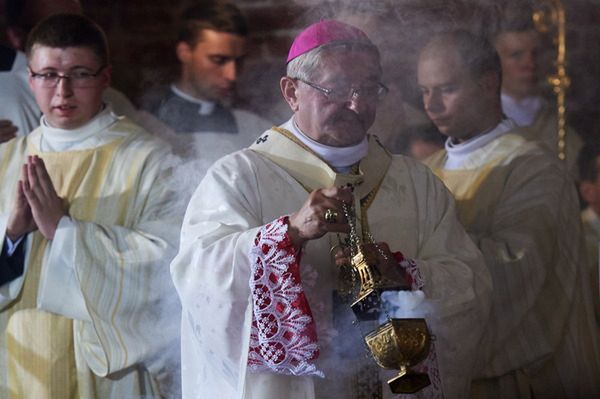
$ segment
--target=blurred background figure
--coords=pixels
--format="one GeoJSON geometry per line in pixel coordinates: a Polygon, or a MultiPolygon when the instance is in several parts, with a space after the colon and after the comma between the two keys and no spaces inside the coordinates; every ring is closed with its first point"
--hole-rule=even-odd
{"type": "MultiPolygon", "coordinates": [[[[523,136],[528,140],[539,141],[555,155],[558,151],[558,133],[556,100],[550,89],[543,79],[551,66],[551,61],[541,64],[544,46],[542,42],[542,36],[535,28],[532,17],[533,9],[529,4],[522,1],[512,2],[507,6],[499,22],[499,29],[495,33],[493,41],[501,60],[503,77],[502,82],[502,104],[503,112],[520,126],[524,127],[523,136]]],[[[566,166],[574,174],[577,155],[582,145],[582,141],[578,134],[571,128],[567,126],[566,141],[566,166]]]]}
{"type": "Polygon", "coordinates": [[[586,144],[581,150],[578,157],[579,191],[581,198],[585,204],[585,208],[581,214],[587,249],[589,265],[590,265],[590,279],[592,286],[594,297],[596,316],[596,320],[600,323],[599,260],[600,230],[600,143],[586,144]]]}
{"type": "Polygon", "coordinates": [[[11,48],[0,45],[0,143],[5,142],[19,135],[26,134],[39,124],[41,114],[32,93],[29,89],[27,82],[26,61],[22,54],[11,48]]]}
{"type": "Polygon", "coordinates": [[[171,144],[177,156],[175,178],[182,196],[189,197],[208,169],[215,161],[225,155],[249,146],[265,130],[274,125],[254,113],[235,107],[237,96],[237,84],[243,62],[247,54],[247,44],[248,28],[246,19],[238,7],[231,3],[215,0],[192,1],[181,13],[173,30],[177,32],[177,39],[172,45],[179,64],[178,77],[171,84],[155,85],[141,96],[141,105],[145,113],[169,127],[156,132],[171,144]]]}
{"type": "Polygon", "coordinates": [[[189,197],[204,175],[205,171],[218,159],[225,155],[246,147],[253,143],[262,132],[273,126],[271,122],[251,112],[235,107],[237,96],[237,84],[244,60],[248,52],[248,28],[246,19],[238,7],[229,1],[211,0],[192,1],[183,9],[176,22],[177,38],[172,45],[179,63],[177,78],[169,84],[155,85],[141,96],[141,105],[145,112],[168,127],[168,131],[156,132],[171,144],[177,157],[174,162],[176,183],[181,189],[180,195],[189,197]]]}
{"type": "MultiPolygon", "coordinates": [[[[175,50],[180,66],[179,77],[172,84],[152,90],[143,97],[143,107],[178,133],[216,133],[221,134],[238,149],[251,144],[257,136],[273,124],[253,113],[232,107],[236,94],[236,85],[242,65],[247,53],[247,41],[248,29],[246,19],[238,8],[232,3],[216,0],[202,0],[183,10],[178,26],[179,30],[175,50]]],[[[208,144],[211,139],[207,136],[204,145],[208,144]]]]}

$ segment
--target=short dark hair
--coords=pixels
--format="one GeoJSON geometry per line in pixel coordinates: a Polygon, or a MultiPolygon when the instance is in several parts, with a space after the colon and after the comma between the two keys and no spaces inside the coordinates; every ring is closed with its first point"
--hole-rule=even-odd
{"type": "Polygon", "coordinates": [[[599,173],[597,163],[597,159],[600,155],[600,143],[588,143],[583,146],[578,155],[577,161],[578,171],[579,177],[581,181],[595,182],[597,178],[599,173]]]}
{"type": "Polygon", "coordinates": [[[502,74],[501,63],[499,56],[495,48],[485,37],[474,34],[466,30],[460,29],[440,33],[434,36],[433,40],[438,40],[442,43],[454,45],[458,52],[461,59],[471,75],[476,78],[478,78],[489,72],[494,72],[501,78],[502,74]]]}
{"type": "Polygon", "coordinates": [[[39,45],[56,48],[77,47],[83,47],[91,49],[103,64],[108,64],[109,60],[109,54],[107,40],[103,30],[93,21],[87,17],[77,14],[55,14],[41,21],[29,34],[25,50],[28,58],[30,58],[35,45],[39,45]]]}
{"type": "Polygon", "coordinates": [[[215,0],[202,0],[184,10],[180,19],[180,27],[178,35],[178,42],[187,42],[190,46],[194,46],[199,40],[201,31],[207,29],[238,35],[244,37],[248,36],[248,28],[246,19],[239,8],[233,4],[227,1],[215,0]]]}

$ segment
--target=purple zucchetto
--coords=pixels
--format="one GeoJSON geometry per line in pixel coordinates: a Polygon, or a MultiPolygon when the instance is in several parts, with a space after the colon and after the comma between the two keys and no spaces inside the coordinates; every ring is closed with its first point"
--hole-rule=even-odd
{"type": "Polygon", "coordinates": [[[311,25],[302,31],[295,39],[290,49],[287,60],[288,63],[295,58],[311,50],[326,44],[337,42],[356,42],[374,46],[373,44],[364,32],[354,26],[335,20],[324,20],[311,25]]]}

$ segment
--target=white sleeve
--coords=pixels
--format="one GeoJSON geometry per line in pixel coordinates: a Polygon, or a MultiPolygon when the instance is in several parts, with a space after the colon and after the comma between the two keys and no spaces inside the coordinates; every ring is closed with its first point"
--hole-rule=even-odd
{"type": "Polygon", "coordinates": [[[62,217],[59,222],[54,238],[49,245],[48,256],[45,267],[43,268],[38,295],[37,304],[38,308],[63,315],[69,318],[92,322],[86,307],[84,299],[72,260],[75,259],[75,241],[74,236],[77,232],[73,221],[68,217],[62,217]]]}

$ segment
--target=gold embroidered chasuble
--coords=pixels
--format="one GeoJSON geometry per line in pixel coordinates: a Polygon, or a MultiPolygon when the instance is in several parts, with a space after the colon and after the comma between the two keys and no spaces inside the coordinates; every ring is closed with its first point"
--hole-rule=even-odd
{"type": "MultiPolygon", "coordinates": [[[[368,207],[375,196],[380,185],[391,163],[391,156],[374,137],[369,136],[369,153],[353,169],[350,173],[345,174],[337,173],[330,165],[301,142],[288,130],[278,127],[273,127],[272,131],[277,133],[268,135],[266,141],[259,140],[249,148],[260,153],[280,166],[305,188],[308,194],[316,189],[351,185],[354,189],[354,202],[357,234],[361,235],[365,241],[369,230],[367,215],[368,207]]],[[[367,362],[355,368],[351,384],[356,399],[374,399],[381,398],[381,386],[377,365],[371,362],[367,362]]],[[[340,244],[338,240],[339,235],[329,235],[330,244],[332,248],[340,244]]],[[[336,280],[341,278],[337,275],[336,280]]]]}
{"type": "Polygon", "coordinates": [[[158,180],[161,170],[158,160],[165,152],[135,126],[122,120],[109,127],[114,132],[123,131],[121,137],[93,149],[58,152],[40,152],[34,144],[41,134],[39,129],[30,135],[10,142],[0,148],[0,175],[4,183],[0,190],[0,228],[3,242],[7,214],[11,211],[21,167],[29,155],[38,155],[43,159],[58,195],[62,198],[74,225],[64,232],[59,231],[51,244],[37,231],[27,236],[24,278],[19,278],[0,287],[0,303],[3,307],[0,317],[0,396],[4,398],[86,398],[159,397],[158,381],[147,372],[148,367],[159,374],[161,365],[150,364],[150,355],[177,336],[159,338],[152,343],[151,335],[162,336],[158,327],[164,323],[156,314],[154,329],[150,323],[151,305],[158,306],[162,295],[170,290],[155,279],[168,279],[168,255],[177,232],[175,214],[166,201],[165,188],[158,180]],[[52,262],[71,265],[73,282],[54,281],[52,262]],[[73,284],[81,299],[64,297],[61,291],[69,291],[68,284],[73,284]],[[81,308],[75,309],[74,303],[79,301],[81,308]]]}
{"type": "Polygon", "coordinates": [[[532,391],[536,398],[568,398],[597,397],[600,391],[597,376],[599,372],[598,335],[592,319],[589,285],[584,281],[585,257],[578,215],[578,204],[574,186],[562,164],[533,143],[528,143],[519,135],[507,133],[469,154],[462,168],[449,170],[444,167],[448,156],[445,150],[438,152],[425,161],[456,197],[459,218],[483,254],[494,283],[494,292],[491,319],[486,327],[479,356],[479,378],[474,381],[471,394],[472,398],[529,398],[532,391]]]}
{"type": "MultiPolygon", "coordinates": [[[[182,228],[180,251],[171,264],[171,272],[183,305],[182,344],[187,348],[182,357],[184,397],[207,397],[276,399],[290,395],[306,398],[356,397],[352,377],[359,363],[367,362],[359,328],[351,325],[353,318],[349,306],[335,311],[331,293],[336,289],[336,271],[332,264],[330,249],[337,240],[333,234],[308,242],[302,253],[300,269],[302,283],[316,323],[320,355],[314,365],[325,373],[325,378],[267,373],[256,374],[248,371],[248,342],[252,320],[252,295],[249,286],[251,260],[249,255],[257,233],[264,225],[299,210],[311,190],[353,183],[356,206],[362,202],[364,218],[368,213],[368,227],[376,240],[387,242],[394,251],[399,251],[416,261],[425,281],[425,303],[415,311],[426,317],[436,339],[447,398],[459,398],[469,378],[448,365],[455,363],[470,364],[474,348],[462,346],[459,354],[454,343],[458,339],[476,339],[480,331],[476,328],[487,315],[488,276],[483,271],[480,255],[458,223],[450,195],[426,167],[406,158],[390,156],[371,136],[368,155],[359,163],[357,174],[336,174],[327,163],[301,145],[285,131],[278,129],[265,132],[251,148],[223,157],[211,168],[191,199],[182,228]],[[339,317],[343,319],[343,328],[336,327],[332,320],[339,317]]],[[[384,398],[392,397],[383,377],[379,378],[384,398]]]]}

